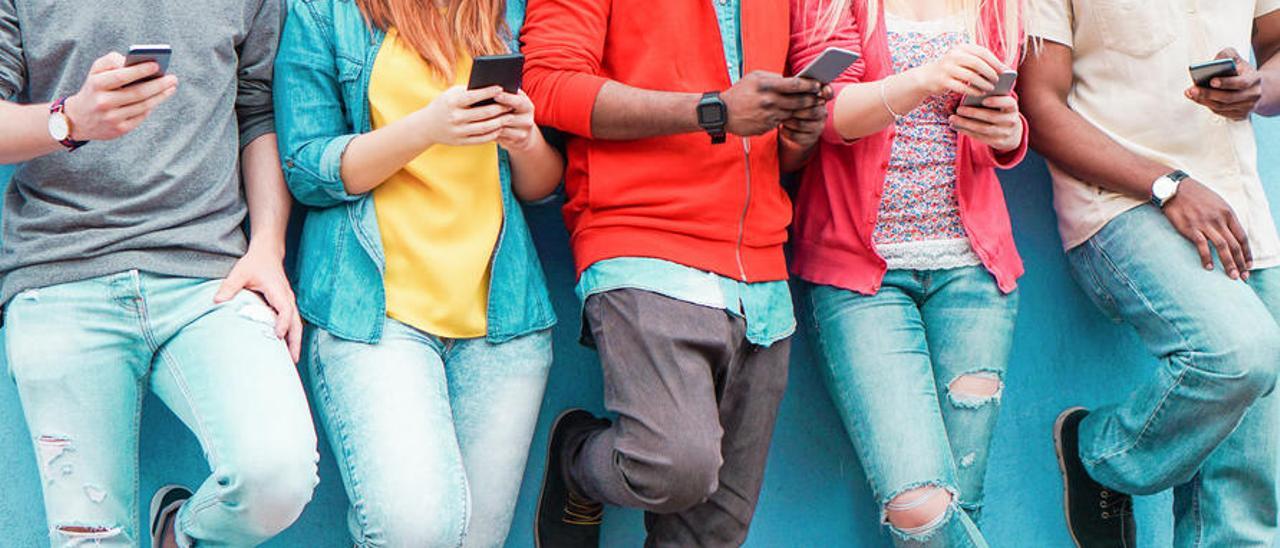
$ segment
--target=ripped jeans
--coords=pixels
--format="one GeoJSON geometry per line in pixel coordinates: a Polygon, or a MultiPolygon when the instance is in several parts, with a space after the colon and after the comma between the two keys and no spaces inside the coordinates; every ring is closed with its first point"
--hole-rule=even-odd
{"type": "Polygon", "coordinates": [[[889,270],[877,295],[867,295],[828,286],[804,284],[802,306],[807,307],[810,333],[822,374],[862,464],[883,518],[898,547],[987,547],[979,528],[986,466],[1012,340],[1018,301],[1017,294],[1003,295],[985,269],[974,267],[929,271],[889,270]]]}
{"type": "Polygon", "coordinates": [[[178,513],[177,529],[180,545],[249,546],[260,544],[289,526],[300,514],[316,484],[317,443],[303,387],[284,343],[273,335],[274,315],[257,295],[244,291],[228,302],[217,306],[212,300],[222,280],[166,277],[133,271],[27,291],[16,296],[6,307],[5,338],[8,368],[17,387],[38,462],[52,546],[136,546],[149,544],[149,533],[138,530],[139,490],[138,438],[143,397],[153,391],[197,436],[213,472],[178,513]]]}

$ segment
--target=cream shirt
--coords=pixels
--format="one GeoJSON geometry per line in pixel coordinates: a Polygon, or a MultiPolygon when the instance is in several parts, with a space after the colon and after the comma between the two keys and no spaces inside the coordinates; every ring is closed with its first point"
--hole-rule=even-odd
{"type": "MultiPolygon", "coordinates": [[[[1257,269],[1280,265],[1280,243],[1258,172],[1256,139],[1250,121],[1232,122],[1185,98],[1184,90],[1192,84],[1187,66],[1212,59],[1223,48],[1232,47],[1248,58],[1254,18],[1280,9],[1280,0],[1030,0],[1030,34],[1071,47],[1074,55],[1074,83],[1068,99],[1071,108],[1129,150],[1170,167],[1183,170],[1225,198],[1248,233],[1257,269]]],[[[1084,243],[1119,214],[1145,203],[1074,178],[1051,164],[1060,232],[1067,250],[1084,243]]]]}

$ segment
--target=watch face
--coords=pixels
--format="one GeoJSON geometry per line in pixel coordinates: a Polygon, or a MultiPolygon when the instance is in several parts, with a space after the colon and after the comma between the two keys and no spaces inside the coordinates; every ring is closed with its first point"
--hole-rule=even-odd
{"type": "Polygon", "coordinates": [[[1154,197],[1162,201],[1166,200],[1172,196],[1176,187],[1176,183],[1166,177],[1162,177],[1157,180],[1153,186],[1152,193],[1154,197]]]}
{"type": "Polygon", "coordinates": [[[61,141],[68,139],[70,130],[68,121],[65,115],[59,111],[51,114],[48,120],[48,127],[50,134],[54,140],[61,141]]]}
{"type": "Polygon", "coordinates": [[[700,104],[698,110],[700,122],[704,125],[715,125],[724,123],[724,119],[723,110],[720,104],[700,104]]]}

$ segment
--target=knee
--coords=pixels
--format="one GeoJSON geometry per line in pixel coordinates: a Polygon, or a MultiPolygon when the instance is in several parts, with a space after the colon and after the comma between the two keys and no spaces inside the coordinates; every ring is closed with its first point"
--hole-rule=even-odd
{"type": "Polygon", "coordinates": [[[243,514],[245,526],[252,535],[265,540],[277,535],[291,525],[301,514],[305,506],[310,502],[314,489],[318,482],[317,469],[317,456],[314,450],[309,455],[259,454],[251,458],[220,467],[215,472],[216,481],[222,491],[220,498],[225,502],[237,506],[243,514]]]}
{"type": "Polygon", "coordinates": [[[718,488],[720,467],[723,463],[718,442],[710,443],[705,440],[691,440],[687,438],[666,443],[663,452],[642,456],[628,456],[625,461],[628,479],[639,498],[646,502],[647,510],[659,513],[671,513],[683,511],[704,501],[718,488]]]}
{"type": "Polygon", "coordinates": [[[988,370],[978,370],[959,375],[948,384],[948,391],[949,400],[955,407],[975,409],[987,405],[998,403],[1002,395],[1004,386],[999,372],[988,370]]]}
{"type": "Polygon", "coordinates": [[[904,539],[922,542],[927,540],[950,520],[954,519],[955,507],[954,501],[955,493],[937,485],[929,485],[906,490],[894,496],[884,505],[883,520],[895,534],[904,539]]]}
{"type": "Polygon", "coordinates": [[[417,504],[406,504],[391,508],[392,513],[371,517],[365,529],[363,546],[374,547],[442,546],[462,546],[468,527],[467,509],[465,505],[458,507],[436,507],[428,512],[422,511],[424,506],[417,504]]]}
{"type": "Polygon", "coordinates": [[[1273,324],[1250,329],[1242,327],[1226,338],[1221,351],[1217,353],[1223,363],[1220,370],[1235,381],[1231,383],[1235,388],[1235,392],[1242,398],[1251,400],[1266,394],[1274,388],[1280,369],[1280,330],[1273,324]]]}

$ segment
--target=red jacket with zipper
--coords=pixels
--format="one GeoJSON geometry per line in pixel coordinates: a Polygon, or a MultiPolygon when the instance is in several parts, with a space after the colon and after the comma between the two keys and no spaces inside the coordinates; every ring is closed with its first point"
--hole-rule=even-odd
{"type": "MultiPolygon", "coordinates": [[[[567,132],[568,166],[565,179],[568,200],[564,212],[579,274],[596,261],[619,257],[654,257],[749,282],[787,279],[783,249],[792,212],[789,200],[780,185],[776,131],[749,140],[730,135],[724,144],[712,145],[704,132],[628,141],[594,140],[590,121],[598,92],[608,79],[646,90],[700,93],[725,90],[731,86],[715,9],[710,0],[530,0],[521,37],[526,60],[524,86],[536,106],[537,122],[567,132]]],[[[741,31],[744,74],[758,70],[784,72],[789,39],[789,6],[786,0],[741,0],[741,31]]]]}
{"type": "MultiPolygon", "coordinates": [[[[796,200],[797,218],[794,228],[792,272],[810,283],[833,286],[866,294],[877,294],[888,266],[874,248],[873,238],[891,150],[896,134],[893,126],[855,141],[846,143],[834,129],[835,105],[830,103],[827,129],[803,177],[796,200]]],[[[1025,269],[1014,242],[1009,215],[995,168],[1009,169],[1020,163],[1027,153],[1027,125],[1024,117],[1021,146],[1009,152],[997,154],[990,147],[965,135],[959,135],[956,159],[956,190],[962,222],[973,248],[1002,291],[1012,292],[1025,269]]],[[[875,32],[860,33],[860,24],[869,20],[866,0],[855,0],[853,12],[842,17],[835,35],[825,40],[815,39],[810,21],[817,21],[820,8],[817,0],[791,0],[795,19],[793,26],[791,66],[800,68],[816,58],[826,47],[835,46],[862,53],[862,58],[833,85],[837,93],[850,83],[879,81],[893,73],[882,2],[875,32]]],[[[1006,0],[982,2],[981,25],[995,29],[1006,0]]],[[[984,45],[1003,58],[1006,47],[1020,47],[1021,44],[1005,45],[999,33],[986,33],[991,36],[984,45]]]]}

